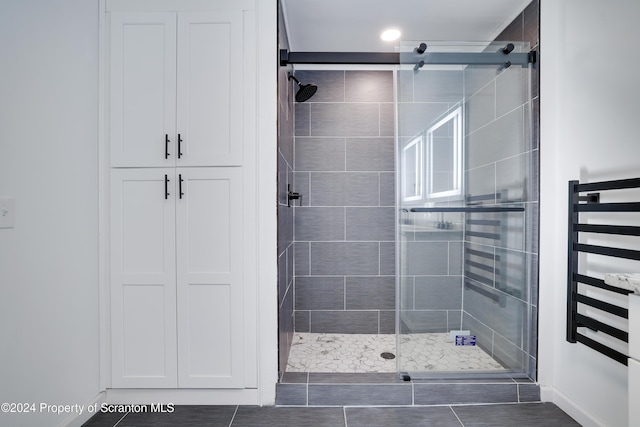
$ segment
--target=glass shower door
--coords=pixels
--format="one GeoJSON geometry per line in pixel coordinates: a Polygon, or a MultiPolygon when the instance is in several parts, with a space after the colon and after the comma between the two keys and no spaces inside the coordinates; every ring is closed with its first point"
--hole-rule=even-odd
{"type": "Polygon", "coordinates": [[[397,199],[398,203],[397,246],[397,352],[399,372],[415,377],[452,376],[463,374],[527,375],[535,369],[534,296],[537,255],[532,219],[537,215],[537,147],[532,146],[530,133],[531,111],[530,68],[526,60],[528,46],[524,44],[490,43],[445,44],[429,43],[426,52],[419,54],[417,42],[403,44],[401,56],[403,64],[396,69],[397,143],[397,199]]]}

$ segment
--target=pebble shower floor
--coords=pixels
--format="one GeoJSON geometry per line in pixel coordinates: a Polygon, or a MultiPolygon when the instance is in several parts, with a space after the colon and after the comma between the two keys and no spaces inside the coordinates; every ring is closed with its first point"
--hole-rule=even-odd
{"type": "MultiPolygon", "coordinates": [[[[397,371],[397,359],[386,359],[381,356],[382,352],[396,354],[396,336],[392,334],[349,334],[299,333],[295,332],[286,370],[288,372],[353,373],[380,373],[397,371]]],[[[427,333],[401,336],[402,360],[402,371],[501,371],[505,368],[489,356],[484,350],[476,346],[455,346],[447,333],[427,333]]]]}

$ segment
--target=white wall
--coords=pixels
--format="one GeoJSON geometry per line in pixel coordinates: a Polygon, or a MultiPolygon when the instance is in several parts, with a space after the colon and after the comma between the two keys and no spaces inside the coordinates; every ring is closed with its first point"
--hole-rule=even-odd
{"type": "MultiPolygon", "coordinates": [[[[16,198],[15,228],[0,231],[0,402],[22,402],[58,404],[85,404],[97,397],[99,390],[98,213],[97,197],[98,67],[98,0],[1,0],[0,5],[0,151],[0,198],[16,198]]],[[[74,414],[58,415],[44,412],[16,415],[0,413],[0,425],[23,426],[59,426],[74,414]]]]}
{"type": "Polygon", "coordinates": [[[539,365],[539,379],[543,387],[543,397],[551,399],[585,426],[627,427],[627,368],[580,344],[570,344],[565,341],[567,220],[567,181],[577,179],[587,182],[640,176],[640,142],[638,135],[640,88],[638,77],[639,58],[637,51],[640,29],[636,18],[640,15],[640,3],[636,0],[618,0],[611,2],[596,0],[541,0],[541,200],[539,365]]]}

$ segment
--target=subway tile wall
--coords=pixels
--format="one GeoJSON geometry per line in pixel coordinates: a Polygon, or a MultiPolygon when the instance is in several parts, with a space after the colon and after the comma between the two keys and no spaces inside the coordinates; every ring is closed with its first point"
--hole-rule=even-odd
{"type": "Polygon", "coordinates": [[[295,330],[302,332],[347,333],[395,333],[395,220],[393,75],[391,71],[301,71],[295,73],[300,82],[318,84],[318,91],[309,101],[295,104],[295,138],[293,162],[295,190],[303,195],[294,208],[295,274],[295,330]]]}

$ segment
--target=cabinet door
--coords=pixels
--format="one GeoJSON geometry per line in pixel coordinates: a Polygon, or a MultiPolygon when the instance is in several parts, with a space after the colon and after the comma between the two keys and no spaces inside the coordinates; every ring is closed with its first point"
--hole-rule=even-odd
{"type": "Polygon", "coordinates": [[[629,303],[628,310],[628,326],[629,324],[628,339],[629,357],[640,361],[640,296],[635,294],[629,294],[628,299],[629,303]]]}
{"type": "Polygon", "coordinates": [[[175,206],[173,169],[113,169],[111,173],[111,321],[112,343],[112,384],[114,388],[173,388],[177,386],[176,333],[175,206]]]}
{"type": "Polygon", "coordinates": [[[640,398],[640,361],[630,358],[628,360],[628,400],[629,422],[629,426],[635,426],[640,418],[640,407],[637,402],[640,398]]]}
{"type": "Polygon", "coordinates": [[[220,166],[241,165],[242,157],[242,101],[246,95],[243,91],[243,64],[242,60],[243,50],[242,28],[243,18],[241,11],[218,11],[214,12],[186,12],[178,14],[178,83],[177,131],[181,140],[178,166],[220,166]]]}
{"type": "Polygon", "coordinates": [[[176,137],[175,125],[176,111],[176,13],[112,13],[110,29],[109,118],[109,134],[112,167],[159,166],[175,165],[176,137]]]}
{"type": "Polygon", "coordinates": [[[177,223],[178,334],[178,386],[190,388],[207,387],[240,388],[244,386],[244,351],[243,344],[245,340],[243,306],[243,214],[241,168],[177,168],[178,180],[182,179],[182,197],[176,201],[177,223]]]}

